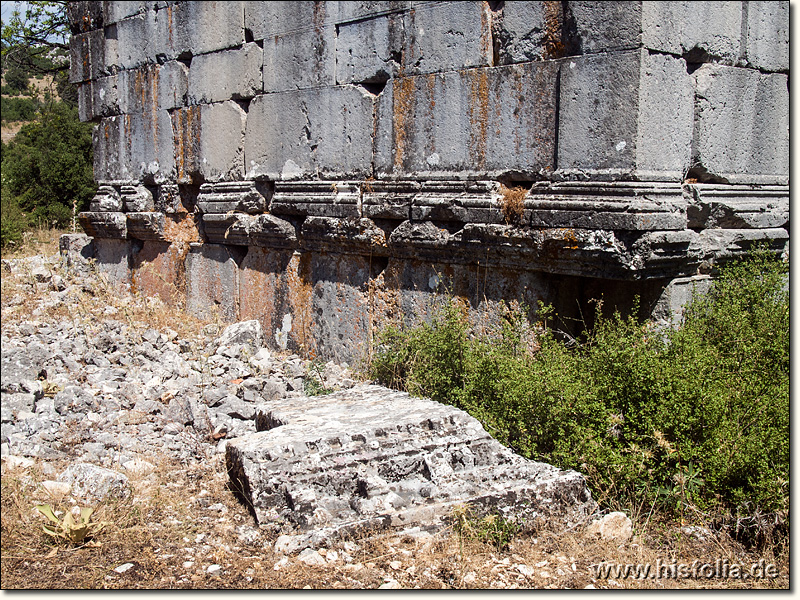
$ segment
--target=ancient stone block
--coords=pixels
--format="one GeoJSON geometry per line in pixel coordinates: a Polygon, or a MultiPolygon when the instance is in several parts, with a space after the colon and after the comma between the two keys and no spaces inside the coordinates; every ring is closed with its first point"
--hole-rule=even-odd
{"type": "Polygon", "coordinates": [[[419,3],[406,16],[406,24],[405,47],[402,60],[405,74],[419,74],[463,69],[474,67],[491,65],[493,53],[491,29],[491,20],[488,5],[480,2],[460,2],[456,3],[419,3]]]}
{"type": "Polygon", "coordinates": [[[269,248],[292,248],[296,247],[298,242],[295,227],[290,222],[270,214],[257,215],[251,222],[250,227],[250,243],[255,246],[261,246],[269,248]]]}
{"type": "Polygon", "coordinates": [[[326,8],[326,15],[329,20],[338,24],[346,23],[352,21],[362,20],[370,17],[375,18],[391,14],[395,14],[407,11],[420,3],[409,0],[383,0],[373,1],[355,0],[347,2],[329,2],[326,8]]]}
{"type": "Polygon", "coordinates": [[[291,31],[312,29],[322,27],[331,20],[327,17],[328,5],[333,3],[302,0],[294,2],[284,3],[249,1],[244,2],[244,12],[245,26],[251,33],[253,39],[257,41],[284,34],[291,31]]]}
{"type": "Polygon", "coordinates": [[[115,187],[110,185],[100,185],[97,192],[90,202],[90,212],[122,212],[123,208],[123,203],[119,193],[115,187]]]}
{"type": "MultiPolygon", "coordinates": [[[[106,237],[95,236],[95,264],[98,271],[106,276],[111,283],[126,286],[130,285],[130,273],[129,260],[132,250],[130,241],[123,239],[110,239],[106,237]]],[[[85,231],[91,231],[84,226],[85,231]]],[[[121,218],[125,216],[120,214],[121,218]]]]}
{"type": "Polygon", "coordinates": [[[96,29],[101,29],[103,26],[104,11],[102,2],[90,1],[78,1],[76,2],[70,2],[67,6],[67,18],[70,24],[70,28],[73,34],[78,33],[84,33],[96,29]]]}
{"type": "Polygon", "coordinates": [[[412,181],[389,181],[367,180],[362,187],[362,213],[363,217],[397,220],[406,220],[411,218],[410,211],[413,200],[420,188],[420,183],[412,181]]]}
{"type": "Polygon", "coordinates": [[[117,115],[121,112],[117,81],[118,76],[101,77],[95,80],[78,83],[78,102],[79,118],[83,121],[95,121],[102,117],[117,115]]]}
{"type": "Polygon", "coordinates": [[[568,2],[568,17],[575,23],[576,35],[576,49],[579,54],[592,54],[598,52],[631,49],[639,47],[641,41],[642,7],[640,2],[631,2],[625,3],[601,1],[568,2]]]}
{"type": "Polygon", "coordinates": [[[304,181],[300,182],[276,182],[275,190],[270,207],[272,213],[282,215],[308,215],[350,218],[359,216],[360,187],[358,183],[343,181],[304,181]]]}
{"type": "Polygon", "coordinates": [[[716,228],[735,229],[764,229],[780,227],[789,228],[789,189],[783,186],[738,186],[711,184],[692,184],[687,187],[691,196],[687,207],[688,227],[694,229],[716,228]]]}
{"type": "Polygon", "coordinates": [[[169,306],[183,306],[185,301],[185,289],[183,285],[183,270],[187,244],[179,242],[173,244],[157,241],[145,240],[139,250],[131,255],[131,279],[132,291],[158,297],[169,306]]]}
{"type": "Polygon", "coordinates": [[[267,178],[275,180],[289,180],[312,176],[330,178],[366,177],[372,168],[373,97],[363,89],[353,86],[340,86],[258,96],[251,103],[247,117],[245,140],[246,178],[267,178]]]}
{"type": "Polygon", "coordinates": [[[257,432],[234,440],[227,446],[226,463],[234,489],[240,489],[260,522],[284,522],[294,526],[298,532],[325,527],[327,535],[345,533],[358,526],[399,527],[444,525],[457,504],[467,504],[480,514],[497,512],[511,519],[560,521],[566,527],[585,519],[596,507],[581,475],[521,458],[491,438],[475,419],[458,409],[375,386],[364,385],[331,395],[302,399],[288,407],[285,403],[266,404],[257,411],[257,432]]]}
{"type": "Polygon", "coordinates": [[[748,63],[759,69],[769,71],[789,71],[789,2],[782,1],[776,2],[753,1],[746,4],[747,36],[745,52],[748,63]]]}
{"type": "Polygon", "coordinates": [[[92,80],[107,74],[107,64],[105,36],[102,28],[84,33],[76,34],[71,37],[70,46],[70,83],[76,83],[92,80]]]}
{"type": "MultiPolygon", "coordinates": [[[[263,41],[263,86],[265,93],[278,92],[334,85],[336,62],[335,48],[336,44],[336,30],[334,26],[315,21],[312,25],[305,27],[294,25],[283,32],[267,36],[263,41]]],[[[321,6],[325,3],[314,3],[321,6]]],[[[318,12],[315,7],[314,14],[318,12]]]]}
{"type": "Polygon", "coordinates": [[[120,187],[120,196],[122,200],[124,208],[126,212],[148,212],[154,209],[153,193],[143,185],[126,185],[120,187]]]}
{"type": "Polygon", "coordinates": [[[86,233],[91,236],[97,238],[108,238],[125,239],[127,236],[126,218],[123,212],[83,212],[78,215],[79,222],[86,233]]]}
{"type": "Polygon", "coordinates": [[[244,41],[244,7],[241,1],[222,2],[181,2],[167,5],[157,11],[157,39],[162,43],[162,52],[169,58],[181,58],[187,55],[194,56],[240,46],[244,41]]]}
{"type": "Polygon", "coordinates": [[[137,67],[150,62],[156,62],[152,59],[159,54],[164,54],[163,47],[165,42],[157,37],[159,28],[155,11],[147,10],[120,20],[110,28],[109,32],[114,34],[113,42],[106,46],[116,48],[115,60],[110,64],[123,70],[137,67]]]}
{"type": "Polygon", "coordinates": [[[754,70],[711,64],[705,64],[696,71],[695,119],[692,162],[699,175],[712,182],[772,184],[787,185],[789,172],[789,109],[787,76],[782,74],[762,74],[754,70]]]}
{"type": "Polygon", "coordinates": [[[145,12],[148,8],[149,2],[146,0],[132,0],[124,2],[103,2],[97,4],[102,4],[104,20],[106,25],[114,24],[125,18],[133,16],[137,14],[145,12]]]}
{"type": "Polygon", "coordinates": [[[417,178],[438,178],[463,179],[495,176],[508,170],[533,179],[553,169],[555,134],[555,99],[558,63],[549,61],[485,69],[476,69],[392,79],[378,98],[375,167],[379,175],[387,177],[410,176],[417,178]]]}
{"type": "Polygon", "coordinates": [[[264,212],[267,207],[268,200],[252,181],[236,181],[238,182],[210,183],[201,185],[196,204],[202,213],[221,213],[240,212],[254,214],[264,212]]]}
{"type": "Polygon", "coordinates": [[[446,182],[429,181],[423,183],[414,198],[411,208],[411,219],[415,221],[427,221],[488,222],[501,223],[503,218],[498,200],[501,196],[498,192],[499,185],[494,182],[470,182],[466,181],[446,182]]]}
{"type": "Polygon", "coordinates": [[[684,56],[688,62],[699,62],[709,60],[725,61],[729,64],[734,64],[739,57],[742,39],[742,3],[738,1],[705,2],[676,1],[674,2],[641,2],[642,34],[642,44],[647,48],[684,56]]]}
{"type": "MultiPolygon", "coordinates": [[[[536,1],[532,2],[511,2],[503,3],[501,9],[491,12],[491,21],[497,64],[505,64],[557,58],[571,53],[564,40],[564,13],[561,3],[547,1],[536,1]]],[[[635,12],[634,6],[629,6],[629,12],[635,12]]]]}
{"type": "Polygon", "coordinates": [[[199,172],[206,181],[228,181],[241,179],[244,174],[243,138],[245,126],[246,114],[236,102],[229,101],[201,106],[200,153],[195,159],[199,162],[199,172]]]}
{"type": "Polygon", "coordinates": [[[615,182],[587,184],[575,182],[565,182],[558,184],[539,183],[533,186],[525,202],[530,218],[526,222],[535,227],[567,227],[589,229],[646,231],[651,230],[680,230],[686,228],[686,204],[680,184],[662,184],[615,182]]]}
{"type": "MultiPolygon", "coordinates": [[[[253,246],[248,252],[242,262],[239,274],[240,288],[240,319],[258,319],[262,326],[265,336],[265,341],[270,346],[277,346],[274,335],[281,332],[285,315],[291,315],[286,298],[286,278],[287,267],[292,257],[293,250],[276,250],[271,247],[261,247],[253,246]]],[[[262,215],[256,218],[261,219],[270,215],[262,215]]]]}
{"type": "Polygon", "coordinates": [[[93,138],[95,177],[100,180],[133,180],[157,183],[168,180],[174,176],[175,165],[173,151],[172,125],[168,111],[156,111],[137,114],[129,114],[104,118],[93,131],[93,138]]]}
{"type": "Polygon", "coordinates": [[[127,234],[129,238],[141,240],[164,241],[165,223],[166,219],[164,214],[160,212],[129,212],[126,214],[127,220],[127,234]]]}
{"type": "Polygon", "coordinates": [[[385,82],[397,73],[401,65],[404,37],[404,14],[391,13],[386,15],[339,25],[336,46],[336,82],[339,84],[359,82],[385,82]]]}
{"type": "Polygon", "coordinates": [[[207,239],[210,243],[221,244],[231,244],[245,246],[250,245],[250,225],[253,221],[253,217],[249,215],[232,213],[224,214],[213,214],[203,214],[202,219],[204,232],[207,239]]]}
{"type": "Polygon", "coordinates": [[[159,110],[167,110],[179,108],[185,105],[188,85],[188,70],[185,65],[177,61],[169,61],[163,64],[148,64],[135,68],[123,71],[118,74],[118,86],[123,92],[120,97],[120,105],[122,112],[131,113],[159,110]]]}
{"type": "Polygon", "coordinates": [[[238,321],[238,270],[237,261],[240,257],[235,248],[216,244],[191,244],[185,263],[187,294],[187,310],[197,315],[212,316],[216,313],[228,322],[238,321]]]}
{"type": "Polygon", "coordinates": [[[197,104],[217,102],[233,99],[238,100],[251,98],[262,89],[261,69],[263,57],[262,49],[255,43],[247,43],[240,48],[216,52],[199,56],[192,60],[188,86],[188,104],[197,104]]]}
{"type": "Polygon", "coordinates": [[[680,324],[683,316],[683,311],[692,300],[696,296],[706,293],[711,286],[712,278],[708,275],[698,275],[688,277],[674,278],[664,289],[651,313],[653,319],[657,322],[676,326],[680,324]]]}
{"type": "Polygon", "coordinates": [[[605,54],[566,59],[561,70],[558,145],[558,174],[565,177],[589,177],[599,179],[614,179],[639,173],[643,179],[680,181],[688,167],[692,127],[692,82],[684,67],[682,59],[650,54],[643,50],[605,54]]]}
{"type": "Polygon", "coordinates": [[[789,238],[789,232],[782,228],[772,229],[705,229],[698,234],[705,253],[705,259],[710,262],[719,263],[742,258],[750,252],[755,245],[764,244],[776,254],[781,252],[789,238]]]}
{"type": "Polygon", "coordinates": [[[304,220],[301,230],[301,234],[305,248],[321,251],[346,252],[355,252],[363,254],[385,255],[387,243],[386,234],[372,220],[364,218],[351,218],[345,219],[311,216],[304,220]]]}

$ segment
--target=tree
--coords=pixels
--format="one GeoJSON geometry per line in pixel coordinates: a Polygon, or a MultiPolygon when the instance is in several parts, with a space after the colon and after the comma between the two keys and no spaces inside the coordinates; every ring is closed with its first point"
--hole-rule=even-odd
{"type": "Polygon", "coordinates": [[[96,189],[92,168],[92,125],[79,122],[76,108],[62,103],[53,103],[43,111],[39,119],[23,127],[17,135],[4,149],[2,155],[2,169],[4,190],[16,198],[21,209],[29,215],[34,223],[39,222],[49,226],[66,227],[70,224],[74,210],[85,210],[96,189]]]}
{"type": "Polygon", "coordinates": [[[43,1],[15,2],[15,8],[8,22],[2,24],[2,65],[4,70],[15,64],[32,73],[51,73],[69,70],[69,61],[64,61],[59,63],[52,61],[53,51],[66,55],[69,50],[69,36],[68,1],[43,1]]]}

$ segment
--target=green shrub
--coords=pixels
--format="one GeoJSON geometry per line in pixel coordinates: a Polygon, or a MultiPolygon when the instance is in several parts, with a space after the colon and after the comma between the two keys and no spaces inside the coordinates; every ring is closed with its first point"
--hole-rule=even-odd
{"type": "Polygon", "coordinates": [[[2,118],[4,122],[21,121],[31,121],[36,117],[40,107],[39,101],[30,98],[8,97],[3,96],[0,100],[1,104],[2,118]]]}
{"type": "Polygon", "coordinates": [[[511,313],[499,320],[505,324],[485,336],[476,336],[456,301],[451,302],[430,322],[408,330],[386,329],[370,368],[371,376],[388,385],[463,408],[481,420],[492,434],[524,456],[583,471],[601,505],[621,507],[661,504],[666,511],[682,513],[687,505],[714,514],[748,511],[788,514],[789,444],[789,311],[786,265],[761,248],[750,259],[722,269],[710,292],[689,305],[682,327],[660,331],[631,317],[602,317],[599,302],[595,324],[578,345],[565,346],[544,323],[535,352],[528,351],[520,333],[522,317],[511,313]]]}
{"type": "Polygon", "coordinates": [[[70,224],[74,202],[79,211],[86,208],[97,187],[93,179],[91,125],[82,123],[78,120],[77,109],[62,103],[48,105],[37,121],[24,126],[10,143],[4,147],[2,155],[2,169],[4,190],[16,197],[19,207],[28,214],[33,223],[42,223],[48,226],[66,227],[70,224]]]}

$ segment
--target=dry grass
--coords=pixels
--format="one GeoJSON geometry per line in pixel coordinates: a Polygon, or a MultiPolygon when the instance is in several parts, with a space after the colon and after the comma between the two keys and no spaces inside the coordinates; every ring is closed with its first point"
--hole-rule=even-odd
{"type": "Polygon", "coordinates": [[[133,495],[127,500],[99,505],[94,519],[111,523],[88,544],[76,548],[43,534],[44,518],[33,510],[34,503],[49,502],[58,510],[69,510],[69,502],[48,496],[39,482],[52,477],[35,468],[2,474],[2,577],[5,589],[105,588],[110,589],[178,588],[249,589],[280,588],[350,589],[375,588],[393,579],[402,588],[452,589],[571,588],[597,587],[646,589],[715,588],[788,588],[788,553],[778,557],[749,554],[732,541],[714,538],[704,542],[674,533],[673,525],[657,523],[621,544],[592,538],[582,531],[564,533],[541,531],[518,534],[504,551],[476,540],[462,540],[446,531],[426,539],[389,535],[333,542],[323,552],[331,562],[315,567],[271,550],[278,533],[256,528],[251,516],[227,489],[223,460],[219,456],[192,468],[162,459],[153,474],[132,478],[133,495]],[[712,579],[598,579],[591,566],[603,561],[618,563],[714,562],[717,558],[748,565],[762,559],[776,564],[780,574],[777,579],[750,580],[712,579]],[[134,565],[122,574],[113,570],[129,562],[134,565]],[[252,536],[248,541],[238,535],[244,530],[252,536]],[[209,573],[211,565],[219,565],[220,571],[209,573]]]}
{"type": "Polygon", "coordinates": [[[517,186],[509,188],[501,184],[499,191],[500,195],[499,203],[506,225],[518,225],[522,223],[524,214],[524,203],[528,190],[521,186],[517,186]]]}
{"type": "Polygon", "coordinates": [[[51,256],[59,252],[59,240],[61,235],[72,232],[65,230],[54,229],[43,227],[37,227],[23,233],[23,238],[19,244],[12,244],[2,249],[2,259],[13,259],[30,257],[39,255],[44,256],[51,256]]]}

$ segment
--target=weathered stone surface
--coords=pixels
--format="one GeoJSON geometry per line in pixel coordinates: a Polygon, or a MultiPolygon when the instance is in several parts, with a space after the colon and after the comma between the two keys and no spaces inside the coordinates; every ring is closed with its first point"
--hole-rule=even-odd
{"type": "Polygon", "coordinates": [[[511,171],[534,179],[552,170],[555,139],[555,98],[558,63],[548,61],[486,69],[474,69],[412,77],[401,77],[391,80],[378,98],[375,167],[380,177],[396,177],[465,179],[499,175],[511,171]]]}
{"type": "Polygon", "coordinates": [[[747,3],[746,11],[747,29],[746,56],[748,63],[759,69],[770,71],[789,71],[789,2],[783,1],[774,2],[754,1],[747,3]]]}
{"type": "Polygon", "coordinates": [[[95,177],[99,180],[131,180],[149,183],[161,183],[174,177],[175,159],[173,148],[173,131],[169,112],[165,110],[158,110],[154,112],[127,114],[103,118],[93,132],[94,162],[95,177]]]}
{"type": "Polygon", "coordinates": [[[312,23],[305,27],[293,24],[278,33],[266,36],[263,41],[263,88],[266,93],[308,89],[334,85],[335,81],[336,57],[335,53],[336,39],[336,27],[324,21],[325,3],[312,3],[312,23]]]}
{"type": "Polygon", "coordinates": [[[133,186],[121,186],[120,192],[120,196],[123,202],[125,212],[146,212],[153,211],[154,205],[153,194],[148,188],[142,185],[137,185],[133,186]]]}
{"type": "Polygon", "coordinates": [[[88,463],[74,463],[58,476],[58,481],[71,484],[72,488],[72,494],[78,497],[99,501],[115,498],[124,498],[130,495],[130,489],[128,479],[125,475],[109,469],[88,463]]]}
{"type": "Polygon", "coordinates": [[[336,83],[340,84],[365,82],[370,83],[384,83],[399,71],[404,39],[404,16],[395,12],[386,15],[365,20],[360,20],[339,25],[336,47],[336,83]]]}
{"type": "Polygon", "coordinates": [[[692,78],[687,74],[682,60],[637,50],[617,53],[566,59],[561,71],[558,146],[558,175],[571,178],[618,179],[641,173],[641,179],[680,181],[688,167],[692,135],[692,78]]]}
{"type": "Polygon", "coordinates": [[[682,322],[684,308],[696,297],[707,292],[711,285],[713,279],[708,275],[696,275],[696,276],[676,278],[669,282],[658,299],[652,311],[651,316],[656,323],[678,326],[682,322]]]}
{"type": "Polygon", "coordinates": [[[262,177],[274,180],[290,180],[313,176],[333,178],[366,177],[372,171],[373,96],[363,89],[353,86],[339,86],[258,96],[251,103],[247,117],[245,144],[246,178],[262,177]]]}
{"type": "Polygon", "coordinates": [[[126,215],[127,219],[127,237],[140,240],[164,240],[165,226],[166,219],[164,214],[160,212],[131,212],[126,215]]]}
{"type": "Polygon", "coordinates": [[[118,90],[120,109],[122,113],[130,113],[159,110],[169,110],[182,107],[186,104],[188,84],[188,68],[181,62],[172,60],[161,64],[146,64],[137,68],[121,71],[117,76],[116,86],[118,90]]]}
{"type": "Polygon", "coordinates": [[[789,223],[789,188],[782,186],[738,186],[711,184],[693,184],[688,187],[691,194],[687,208],[688,226],[693,229],[710,228],[741,229],[751,228],[764,229],[780,227],[788,229],[789,223]]]}
{"type": "Polygon", "coordinates": [[[213,244],[191,244],[186,260],[187,310],[205,315],[216,310],[226,321],[236,321],[238,310],[238,273],[237,258],[234,248],[213,244]]]}
{"type": "Polygon", "coordinates": [[[565,527],[584,520],[596,507],[581,475],[524,459],[492,439],[474,418],[455,408],[374,386],[362,385],[345,392],[311,398],[301,398],[291,405],[280,402],[259,406],[255,419],[258,432],[232,441],[227,445],[226,461],[234,489],[240,490],[260,522],[287,522],[302,530],[325,527],[331,532],[343,532],[365,526],[404,527],[445,523],[456,505],[468,504],[481,513],[497,512],[509,518],[524,519],[529,524],[538,519],[563,523],[565,527]]]}
{"type": "Polygon", "coordinates": [[[782,74],[764,74],[747,69],[710,64],[705,64],[695,72],[696,83],[695,118],[692,162],[712,182],[777,184],[788,185],[789,167],[789,113],[787,76],[782,74]]]}
{"type": "MultiPolygon", "coordinates": [[[[110,281],[126,286],[130,283],[130,272],[129,259],[132,252],[131,242],[124,239],[106,239],[113,236],[96,236],[94,241],[96,265],[98,270],[108,277],[110,281]]],[[[124,214],[118,213],[105,213],[119,216],[124,219],[124,214]]],[[[82,222],[85,230],[90,231],[82,222]]]]}
{"type": "Polygon", "coordinates": [[[90,235],[96,238],[108,238],[125,239],[127,236],[127,221],[124,213],[120,212],[83,212],[78,215],[79,221],[83,229],[90,235]]]}
{"type": "Polygon", "coordinates": [[[59,239],[59,252],[62,262],[66,268],[71,269],[78,273],[85,273],[88,269],[91,260],[95,255],[94,240],[85,234],[63,234],[59,239]]]}
{"type": "Polygon", "coordinates": [[[235,344],[247,344],[253,347],[253,353],[264,345],[264,335],[259,320],[250,320],[232,324],[227,326],[218,340],[218,344],[229,346],[235,344]]]}
{"type": "Polygon", "coordinates": [[[256,183],[249,181],[239,181],[201,185],[197,201],[198,208],[205,214],[226,214],[232,212],[240,212],[254,214],[261,213],[266,210],[268,199],[256,183]]]}
{"type": "Polygon", "coordinates": [[[243,138],[246,116],[244,111],[234,100],[201,106],[200,152],[196,159],[199,164],[199,171],[206,181],[229,181],[242,179],[244,171],[243,138]]]}
{"type": "MultiPolygon", "coordinates": [[[[506,64],[536,60],[544,60],[559,57],[569,53],[564,40],[564,16],[563,6],[553,2],[541,1],[532,2],[513,2],[503,3],[499,9],[491,12],[492,30],[499,64],[506,64]]],[[[635,12],[634,6],[629,6],[629,12],[635,12]]]]}
{"type": "Polygon", "coordinates": [[[262,90],[261,68],[263,60],[262,49],[256,43],[247,43],[240,48],[202,55],[193,59],[188,82],[188,104],[196,104],[218,102],[232,99],[237,100],[249,99],[262,90]]]}
{"type": "Polygon", "coordinates": [[[325,216],[345,218],[354,218],[359,216],[360,185],[356,182],[340,181],[302,181],[300,182],[276,182],[275,190],[270,207],[271,212],[280,215],[325,216]]]}
{"type": "Polygon", "coordinates": [[[587,533],[591,535],[596,535],[603,539],[624,542],[628,540],[632,537],[632,522],[623,512],[612,512],[590,523],[587,529],[587,533]]]}
{"type": "Polygon", "coordinates": [[[616,182],[604,184],[600,183],[588,184],[573,182],[566,182],[558,184],[534,184],[524,204],[530,213],[530,224],[534,227],[570,227],[588,229],[645,231],[652,230],[681,230],[686,228],[686,204],[680,184],[660,184],[616,182]]]}
{"type": "Polygon", "coordinates": [[[689,62],[700,62],[710,60],[723,61],[733,65],[739,57],[742,40],[742,3],[737,1],[703,2],[682,1],[671,2],[641,2],[642,28],[642,42],[646,48],[662,51],[677,55],[684,55],[689,62]]]}
{"type": "Polygon", "coordinates": [[[568,17],[575,23],[577,52],[581,54],[591,54],[605,51],[624,50],[639,47],[641,40],[642,3],[636,2],[625,3],[601,1],[568,2],[568,17]]]}
{"type": "Polygon", "coordinates": [[[301,232],[305,247],[317,250],[343,252],[373,253],[377,255],[385,255],[387,243],[385,232],[381,229],[370,219],[336,219],[325,217],[309,217],[304,221],[301,232]]]}
{"type": "Polygon", "coordinates": [[[97,192],[90,203],[90,212],[122,212],[123,208],[123,202],[118,190],[114,186],[108,185],[100,185],[97,192]]]}
{"type": "Polygon", "coordinates": [[[157,39],[168,58],[179,58],[188,54],[193,56],[240,46],[244,41],[244,7],[242,1],[230,1],[222,3],[214,2],[208,3],[187,2],[169,3],[156,12],[158,20],[157,39]]]}
{"type": "Polygon", "coordinates": [[[404,71],[410,74],[419,74],[439,72],[491,65],[493,51],[492,44],[490,11],[487,4],[475,2],[443,3],[419,3],[407,15],[405,25],[406,32],[403,55],[404,71]]]}
{"type": "Polygon", "coordinates": [[[103,117],[121,114],[120,101],[118,93],[117,76],[107,76],[88,81],[77,83],[79,118],[83,121],[96,121],[103,117]]]}
{"type": "Polygon", "coordinates": [[[105,37],[101,28],[93,31],[73,35],[70,44],[70,70],[69,74],[71,83],[83,82],[95,79],[107,74],[105,70],[107,62],[105,37]]]}
{"type": "Polygon", "coordinates": [[[132,254],[130,258],[132,291],[159,298],[168,306],[183,306],[185,301],[185,287],[183,283],[184,262],[188,246],[187,242],[179,242],[171,243],[159,241],[156,239],[138,238],[143,240],[140,249],[132,254]]]}

